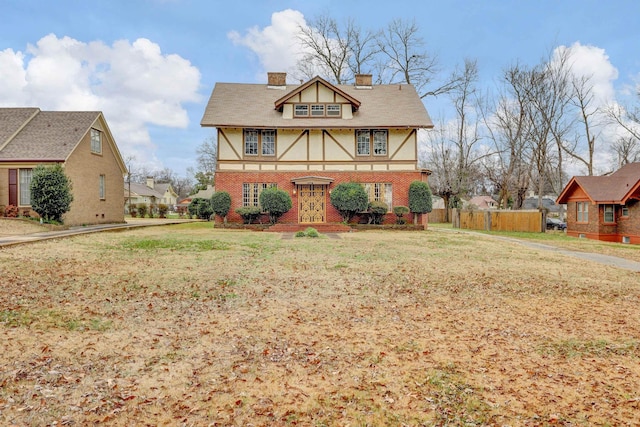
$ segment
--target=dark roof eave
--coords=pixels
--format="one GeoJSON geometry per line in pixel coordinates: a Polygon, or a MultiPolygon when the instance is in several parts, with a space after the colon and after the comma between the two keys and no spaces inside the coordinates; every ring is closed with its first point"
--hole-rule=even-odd
{"type": "Polygon", "coordinates": [[[43,162],[52,163],[50,162],[59,163],[65,163],[67,159],[18,159],[4,158],[0,158],[0,163],[10,163],[8,162],[17,163],[45,163],[43,162]]]}
{"type": "Polygon", "coordinates": [[[328,126],[324,125],[312,126],[307,126],[303,125],[297,126],[274,126],[273,124],[265,125],[251,125],[251,126],[236,124],[205,124],[201,123],[201,127],[226,128],[240,128],[263,129],[366,129],[377,128],[386,129],[384,128],[397,129],[403,128],[410,129],[430,129],[435,128],[433,124],[426,125],[424,124],[392,124],[394,125],[386,124],[379,124],[374,126],[360,125],[328,126]]]}

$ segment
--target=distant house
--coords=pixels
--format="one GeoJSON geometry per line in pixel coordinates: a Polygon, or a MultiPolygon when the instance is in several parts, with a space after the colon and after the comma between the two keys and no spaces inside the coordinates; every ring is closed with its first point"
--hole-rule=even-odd
{"type": "Polygon", "coordinates": [[[476,206],[479,209],[497,209],[498,205],[496,201],[490,196],[476,196],[470,199],[468,204],[476,206]]]}
{"type": "Polygon", "coordinates": [[[180,200],[177,206],[186,208],[190,204],[192,200],[196,198],[200,198],[209,200],[215,192],[214,186],[209,184],[206,189],[200,190],[196,193],[185,198],[180,200]]]}
{"type": "Polygon", "coordinates": [[[125,209],[127,212],[130,205],[135,206],[139,204],[144,204],[149,206],[163,204],[167,205],[170,209],[174,209],[177,203],[178,195],[173,189],[170,183],[155,183],[154,177],[147,177],[145,184],[137,183],[131,183],[125,182],[124,187],[125,209]]]}
{"type": "Polygon", "coordinates": [[[576,237],[584,237],[598,240],[640,244],[640,163],[629,163],[609,176],[576,176],[571,179],[557,199],[557,204],[567,204],[567,234],[576,237]]]}
{"type": "MultiPolygon", "coordinates": [[[[549,196],[542,196],[542,204],[543,208],[547,210],[548,213],[555,214],[555,216],[560,216],[563,211],[563,206],[556,203],[555,199],[549,196]]],[[[539,200],[537,196],[531,195],[525,199],[524,199],[522,207],[523,210],[533,210],[538,209],[539,204],[539,200]]]]}
{"type": "Polygon", "coordinates": [[[0,108],[0,206],[16,205],[22,213],[31,209],[31,196],[30,185],[33,168],[39,165],[61,164],[72,183],[73,201],[69,211],[63,217],[65,224],[71,225],[124,222],[122,189],[126,167],[102,112],[54,111],[42,111],[38,108],[0,108]]]}

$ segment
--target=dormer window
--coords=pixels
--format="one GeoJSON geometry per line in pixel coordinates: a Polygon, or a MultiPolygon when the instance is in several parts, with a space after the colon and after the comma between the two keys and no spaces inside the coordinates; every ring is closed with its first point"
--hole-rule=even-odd
{"type": "Polygon", "coordinates": [[[296,117],[307,117],[309,114],[309,105],[307,104],[298,104],[296,105],[295,106],[295,113],[294,113],[296,117]]]}
{"type": "Polygon", "coordinates": [[[314,104],[316,105],[311,105],[311,115],[314,116],[324,116],[325,107],[324,104],[314,104]]]}
{"type": "Polygon", "coordinates": [[[315,103],[313,104],[296,104],[294,107],[294,117],[304,118],[311,117],[341,117],[341,104],[333,104],[315,103]]]}
{"type": "Polygon", "coordinates": [[[339,104],[328,104],[326,107],[326,115],[329,116],[341,116],[341,109],[339,104]]]}

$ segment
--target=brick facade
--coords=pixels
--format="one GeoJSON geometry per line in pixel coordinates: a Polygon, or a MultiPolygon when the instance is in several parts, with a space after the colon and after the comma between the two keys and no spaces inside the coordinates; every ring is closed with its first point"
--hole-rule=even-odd
{"type": "Polygon", "coordinates": [[[614,219],[614,223],[605,223],[604,218],[604,204],[599,205],[590,203],[587,204],[588,208],[589,222],[577,222],[577,202],[569,202],[567,205],[567,234],[574,237],[582,237],[604,241],[615,242],[623,242],[625,239],[627,243],[640,244],[640,221],[635,218],[640,218],[640,202],[634,201],[630,201],[627,205],[629,213],[628,216],[622,216],[622,206],[615,204],[614,219]]]}
{"type": "MultiPolygon", "coordinates": [[[[292,197],[292,209],[279,219],[280,223],[298,223],[298,193],[294,194],[295,185],[291,181],[311,174],[307,171],[303,172],[232,171],[217,171],[216,176],[216,191],[225,191],[230,194],[232,203],[231,209],[227,218],[228,222],[242,222],[242,218],[234,211],[242,205],[243,183],[276,183],[278,188],[284,190],[292,197]]],[[[345,182],[374,183],[392,183],[393,197],[392,201],[394,206],[409,206],[408,193],[410,184],[414,181],[426,180],[426,175],[418,171],[376,171],[358,172],[354,171],[344,172],[328,171],[324,172],[314,172],[315,175],[333,179],[332,183],[327,187],[330,192],[337,184],[345,182]]],[[[340,214],[330,203],[329,193],[326,193],[326,222],[329,223],[342,221],[340,214]]],[[[385,223],[394,223],[396,218],[392,213],[385,215],[385,223]]]]}

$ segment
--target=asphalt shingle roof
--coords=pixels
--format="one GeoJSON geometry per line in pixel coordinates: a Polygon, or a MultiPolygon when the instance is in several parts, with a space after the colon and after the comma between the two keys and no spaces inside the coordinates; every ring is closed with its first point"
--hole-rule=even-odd
{"type": "Polygon", "coordinates": [[[0,108],[0,160],[66,160],[71,153],[99,116],[101,112],[65,112],[41,111],[37,108],[0,108]]]}
{"type": "MultiPolygon", "coordinates": [[[[599,203],[624,203],[629,196],[631,191],[636,189],[640,181],[640,162],[626,164],[613,174],[606,176],[575,176],[568,185],[567,188],[574,182],[581,187],[594,202],[599,203]]],[[[563,199],[558,203],[565,203],[564,198],[566,192],[566,188],[558,199],[563,199]]]]}
{"type": "Polygon", "coordinates": [[[367,89],[359,89],[352,85],[335,85],[336,88],[361,102],[359,109],[353,113],[353,119],[329,118],[304,118],[284,119],[281,112],[275,110],[275,103],[290,93],[296,91],[301,85],[287,85],[285,90],[272,88],[264,84],[216,83],[201,121],[201,126],[223,127],[290,128],[323,128],[328,129],[351,128],[396,128],[400,127],[431,128],[433,124],[425,107],[413,86],[405,84],[383,85],[375,85],[367,89]]]}

